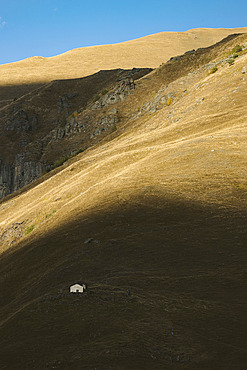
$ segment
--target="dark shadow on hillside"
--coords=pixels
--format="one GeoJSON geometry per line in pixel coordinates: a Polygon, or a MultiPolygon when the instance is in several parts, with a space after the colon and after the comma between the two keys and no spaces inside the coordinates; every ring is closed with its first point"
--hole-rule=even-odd
{"type": "MultiPolygon", "coordinates": [[[[121,72],[126,75],[131,72],[135,80],[140,78],[152,71],[152,68],[133,68],[132,70],[128,69],[128,70],[119,69],[105,70],[80,78],[67,79],[55,80],[46,81],[38,83],[30,83],[14,84],[3,86],[0,85],[0,108],[4,106],[8,102],[14,101],[19,98],[36,90],[43,86],[47,85],[51,83],[56,85],[55,88],[59,84],[63,87],[68,89],[72,85],[74,88],[83,81],[86,83],[92,79],[96,78],[96,82],[95,80],[94,83],[100,83],[100,79],[105,85],[107,77],[112,78],[112,75],[121,72]]],[[[88,86],[91,88],[93,86],[88,86]]]]}
{"type": "Polygon", "coordinates": [[[69,222],[37,241],[28,243],[20,249],[5,254],[1,261],[1,277],[2,317],[6,318],[23,305],[28,305],[1,328],[1,353],[6,365],[16,369],[10,354],[15,353],[19,368],[42,368],[43,361],[50,365],[60,360],[60,368],[89,369],[96,367],[104,369],[165,369],[181,367],[187,369],[214,369],[227,368],[244,369],[247,344],[246,333],[247,327],[246,310],[247,272],[246,268],[247,212],[236,208],[202,206],[195,202],[164,198],[156,194],[132,199],[131,203],[122,203],[103,212],[79,217],[75,222],[69,222]],[[74,296],[68,293],[69,285],[81,279],[89,284],[89,291],[86,295],[74,296]]]}
{"type": "Polygon", "coordinates": [[[0,86],[0,108],[2,108],[6,105],[5,102],[8,103],[17,99],[45,85],[45,81],[44,83],[22,84],[11,85],[5,86],[0,86]]]}

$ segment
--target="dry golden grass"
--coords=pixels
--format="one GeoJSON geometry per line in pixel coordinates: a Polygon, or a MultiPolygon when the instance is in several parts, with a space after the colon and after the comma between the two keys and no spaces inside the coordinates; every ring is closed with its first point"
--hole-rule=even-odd
{"type": "MultiPolygon", "coordinates": [[[[15,245],[2,245],[1,270],[2,319],[1,323],[1,358],[7,369],[40,369],[57,367],[63,369],[158,369],[246,369],[246,249],[247,157],[246,148],[247,136],[246,75],[241,72],[247,64],[247,54],[242,54],[231,67],[225,63],[213,74],[201,69],[172,81],[168,88],[177,93],[172,103],[154,114],[147,114],[126,123],[124,130],[76,157],[55,174],[36,185],[0,203],[0,228],[6,230],[15,222],[24,222],[27,231],[33,230],[15,245]],[[67,294],[69,285],[79,278],[89,282],[90,289],[89,295],[75,296],[67,294]],[[92,236],[93,242],[84,243],[92,236]]],[[[139,83],[147,87],[148,79],[143,78],[139,83]]],[[[126,101],[126,114],[133,94],[126,101]]]]}
{"type": "Polygon", "coordinates": [[[162,63],[167,61],[170,57],[182,54],[189,50],[209,46],[219,41],[230,34],[237,33],[245,33],[247,28],[238,28],[234,29],[196,29],[183,32],[165,32],[118,44],[110,45],[86,47],[72,50],[60,55],[48,58],[38,57],[29,58],[15,63],[6,64],[0,66],[0,84],[1,90],[0,99],[5,100],[17,97],[39,86],[52,80],[59,79],[78,78],[92,74],[100,70],[105,69],[123,68],[127,69],[135,67],[157,67],[162,63]]]}
{"type": "MultiPolygon", "coordinates": [[[[170,106],[152,115],[131,122],[125,127],[125,131],[114,139],[82,154],[61,172],[21,195],[6,202],[1,205],[0,222],[1,228],[6,228],[15,222],[26,221],[30,224],[40,225],[30,237],[39,237],[53,228],[67,222],[68,217],[72,219],[77,217],[78,213],[85,214],[116,204],[121,199],[127,199],[150,185],[163,194],[167,193],[178,194],[185,198],[208,203],[231,203],[233,191],[238,183],[243,191],[246,177],[246,118],[247,114],[246,101],[246,77],[240,71],[247,62],[247,55],[242,55],[233,66],[224,65],[214,75],[202,72],[197,75],[184,77],[171,84],[171,90],[177,91],[178,96],[187,87],[187,92],[170,106]],[[45,216],[53,211],[54,207],[57,211],[55,217],[46,222],[45,216]],[[56,204],[57,197],[62,199],[56,204]]],[[[245,201],[244,192],[242,198],[234,198],[240,207],[245,201]]],[[[128,100],[124,105],[128,106],[128,100]]]]}

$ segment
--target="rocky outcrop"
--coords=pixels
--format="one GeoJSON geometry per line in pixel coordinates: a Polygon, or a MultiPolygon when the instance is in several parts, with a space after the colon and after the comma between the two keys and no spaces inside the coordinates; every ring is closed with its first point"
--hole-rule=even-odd
{"type": "Polygon", "coordinates": [[[3,229],[5,230],[0,235],[0,244],[2,241],[2,244],[8,242],[10,245],[13,244],[24,235],[25,231],[26,221],[21,221],[23,222],[18,222],[14,223],[7,228],[3,229]]]}
{"type": "Polygon", "coordinates": [[[119,82],[119,83],[114,89],[114,90],[109,93],[107,93],[102,97],[97,100],[92,106],[92,109],[101,109],[108,106],[125,100],[130,93],[135,89],[135,84],[133,78],[126,78],[119,82]]]}
{"type": "Polygon", "coordinates": [[[60,158],[69,158],[75,153],[83,151],[94,143],[100,138],[116,130],[119,119],[117,109],[113,109],[109,112],[106,108],[124,100],[135,90],[135,80],[144,76],[153,70],[149,68],[134,68],[130,70],[119,69],[110,71],[101,71],[93,75],[81,79],[54,81],[21,98],[13,101],[0,111],[0,134],[1,138],[0,149],[0,198],[5,196],[17,190],[39,178],[44,173],[56,167],[61,162],[60,158]]]}
{"type": "Polygon", "coordinates": [[[67,116],[69,111],[68,109],[74,105],[71,103],[71,99],[75,98],[78,95],[75,93],[70,93],[68,94],[64,94],[58,98],[57,103],[57,113],[62,113],[64,110],[66,113],[67,116]]]}
{"type": "Polygon", "coordinates": [[[96,136],[102,135],[103,133],[112,132],[116,129],[116,125],[115,125],[119,120],[117,114],[110,114],[107,116],[103,116],[97,123],[96,128],[92,133],[90,136],[90,139],[94,138],[96,136]]]}
{"type": "MultiPolygon", "coordinates": [[[[6,163],[3,159],[0,161],[0,199],[32,182],[42,176],[43,173],[53,168],[53,164],[48,164],[41,160],[44,146],[46,148],[50,145],[55,146],[56,142],[68,138],[82,134],[86,140],[91,140],[101,135],[109,134],[115,130],[118,119],[117,111],[109,114],[100,116],[95,123],[92,117],[86,115],[81,117],[76,111],[66,119],[64,128],[57,123],[57,127],[49,132],[48,134],[39,140],[31,142],[31,137],[24,133],[27,132],[32,133],[33,128],[36,127],[37,121],[36,116],[32,116],[31,125],[27,114],[22,110],[18,110],[17,113],[5,123],[4,130],[13,131],[19,135],[20,147],[24,150],[16,155],[13,163],[6,163]]],[[[67,151],[66,156],[70,156],[72,152],[67,151]]],[[[74,151],[79,148],[73,148],[74,151]]]]}
{"type": "Polygon", "coordinates": [[[40,162],[30,161],[26,161],[23,155],[21,154],[16,156],[16,159],[13,165],[3,163],[0,159],[0,198],[6,196],[14,191],[18,190],[24,186],[29,184],[40,177],[45,172],[46,166],[40,162]]]}
{"type": "Polygon", "coordinates": [[[143,104],[139,111],[137,116],[139,116],[148,112],[152,114],[158,111],[164,107],[164,106],[168,106],[171,105],[176,96],[176,92],[172,91],[168,91],[168,87],[166,85],[164,88],[160,89],[153,99],[148,101],[143,104]]]}
{"type": "Polygon", "coordinates": [[[13,176],[13,166],[6,164],[5,165],[1,159],[0,161],[0,198],[1,198],[11,193],[12,192],[13,176]]]}
{"type": "Polygon", "coordinates": [[[12,191],[15,191],[30,183],[39,178],[43,174],[46,169],[45,165],[39,162],[31,161],[26,161],[24,155],[20,154],[15,157],[16,158],[13,170],[13,180],[12,191]]]}
{"type": "Polygon", "coordinates": [[[18,134],[23,132],[34,131],[37,129],[38,125],[38,118],[37,114],[35,114],[31,117],[29,119],[27,112],[25,111],[21,108],[20,108],[16,111],[14,111],[6,121],[4,126],[4,130],[7,131],[14,131],[18,134]]]}

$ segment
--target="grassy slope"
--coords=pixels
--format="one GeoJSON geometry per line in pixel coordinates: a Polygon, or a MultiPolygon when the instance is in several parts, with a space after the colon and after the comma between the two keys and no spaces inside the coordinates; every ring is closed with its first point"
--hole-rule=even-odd
{"type": "Polygon", "coordinates": [[[1,264],[1,351],[4,365],[12,369],[70,368],[75,369],[162,369],[166,368],[211,369],[246,369],[246,227],[247,216],[246,209],[246,76],[241,73],[243,66],[247,64],[247,55],[242,55],[233,66],[223,65],[214,75],[203,72],[182,77],[170,87],[177,92],[179,86],[187,87],[187,92],[171,105],[152,115],[145,116],[127,124],[123,133],[112,140],[82,154],[61,171],[37,186],[0,204],[0,226],[6,228],[14,222],[26,220],[32,225],[39,225],[30,235],[2,255],[1,264]],[[80,279],[87,281],[91,290],[87,296],[72,296],[67,293],[69,284],[80,279]],[[90,244],[84,242],[89,238],[93,238],[90,244]]]}
{"type": "Polygon", "coordinates": [[[238,28],[236,29],[196,29],[183,32],[165,32],[118,44],[110,45],[87,47],[72,50],[57,56],[48,58],[38,57],[34,57],[21,61],[0,66],[1,87],[0,100],[12,99],[21,95],[43,84],[55,79],[59,79],[78,78],[92,74],[102,69],[108,69],[121,68],[126,69],[136,67],[157,67],[174,55],[179,55],[191,49],[196,49],[202,47],[206,47],[215,43],[230,34],[246,32],[246,28],[238,28]]]}

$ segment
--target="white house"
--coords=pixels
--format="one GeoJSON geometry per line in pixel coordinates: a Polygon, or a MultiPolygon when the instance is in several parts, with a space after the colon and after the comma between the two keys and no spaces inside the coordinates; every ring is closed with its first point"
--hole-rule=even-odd
{"type": "Polygon", "coordinates": [[[87,288],[86,284],[82,283],[83,282],[79,282],[70,286],[70,293],[83,293],[87,288]]]}

